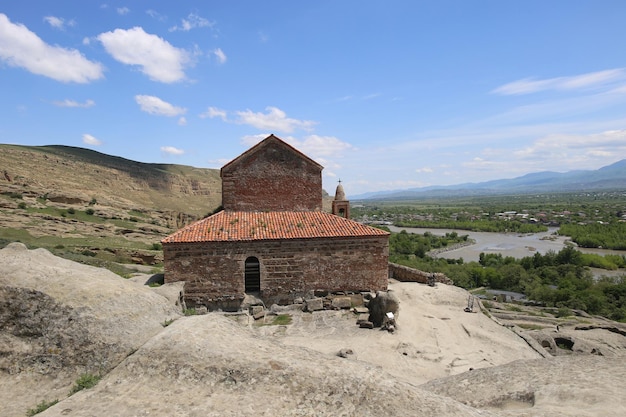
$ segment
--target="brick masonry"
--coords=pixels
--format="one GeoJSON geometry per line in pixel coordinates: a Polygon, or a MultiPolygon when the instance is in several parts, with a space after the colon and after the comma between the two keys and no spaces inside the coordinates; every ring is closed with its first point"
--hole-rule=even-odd
{"type": "Polygon", "coordinates": [[[253,211],[261,209],[265,211],[318,211],[322,209],[322,185],[321,166],[282,142],[276,142],[270,145],[263,146],[256,152],[244,155],[223,167],[221,171],[222,183],[222,204],[225,210],[236,211],[253,211]]]}
{"type": "MultiPolygon", "coordinates": [[[[215,231],[202,229],[206,224],[198,221],[163,240],[165,283],[185,281],[185,301],[189,307],[206,307],[210,309],[238,310],[245,296],[245,264],[249,257],[258,257],[260,276],[260,297],[267,305],[292,303],[296,298],[307,298],[317,291],[336,292],[383,291],[387,289],[388,275],[388,234],[381,234],[380,230],[363,231],[363,225],[342,218],[343,223],[327,222],[336,226],[325,235],[320,236],[322,229],[309,230],[310,234],[291,232],[281,238],[244,236],[226,240],[212,235],[215,231]]],[[[260,213],[273,213],[277,228],[289,229],[296,212],[322,212],[322,166],[275,136],[271,135],[221,168],[223,216],[217,214],[208,219],[216,220],[234,212],[260,213]]]]}
{"type": "Polygon", "coordinates": [[[260,260],[261,284],[260,298],[268,305],[289,303],[298,297],[310,297],[315,290],[322,289],[330,292],[349,291],[383,291],[387,289],[388,273],[388,236],[381,237],[265,241],[181,243],[167,245],[165,252],[165,283],[185,280],[185,299],[189,307],[205,305],[210,309],[236,307],[245,297],[244,278],[245,260],[252,255],[260,260]]]}

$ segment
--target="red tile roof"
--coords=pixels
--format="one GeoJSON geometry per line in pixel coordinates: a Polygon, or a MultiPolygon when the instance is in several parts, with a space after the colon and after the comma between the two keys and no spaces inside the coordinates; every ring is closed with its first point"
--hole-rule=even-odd
{"type": "Polygon", "coordinates": [[[162,240],[162,243],[174,243],[265,240],[352,237],[386,236],[388,232],[325,212],[256,212],[222,211],[211,216],[198,221],[183,228],[162,240]]]}

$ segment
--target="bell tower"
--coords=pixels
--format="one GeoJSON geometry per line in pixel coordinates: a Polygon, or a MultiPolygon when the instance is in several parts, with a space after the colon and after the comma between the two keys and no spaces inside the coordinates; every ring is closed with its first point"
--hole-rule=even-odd
{"type": "Polygon", "coordinates": [[[332,202],[332,214],[349,219],[350,217],[350,207],[349,202],[346,198],[344,190],[341,184],[341,180],[338,180],[339,183],[336,189],[334,200],[332,202]]]}

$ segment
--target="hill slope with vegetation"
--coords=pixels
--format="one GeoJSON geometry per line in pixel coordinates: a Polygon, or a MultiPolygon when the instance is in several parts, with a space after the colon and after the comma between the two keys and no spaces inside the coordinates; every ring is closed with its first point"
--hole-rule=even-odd
{"type": "Polygon", "coordinates": [[[0,145],[0,169],[3,174],[0,179],[1,193],[12,192],[39,197],[47,196],[51,200],[55,199],[61,202],[81,202],[86,204],[94,199],[101,204],[131,209],[138,208],[185,213],[189,215],[201,216],[215,209],[221,202],[221,182],[218,170],[171,164],[157,164],[143,163],[108,155],[88,149],[64,146],[42,146],[34,147],[10,145],[0,145]]]}
{"type": "Polygon", "coordinates": [[[179,165],[142,163],[85,149],[65,146],[45,146],[35,147],[8,145],[0,145],[0,247],[14,241],[20,241],[32,247],[44,247],[61,256],[93,265],[104,266],[123,275],[130,272],[117,264],[139,264],[159,266],[162,260],[160,240],[177,229],[215,210],[221,203],[221,181],[218,170],[197,168],[179,165]]]}

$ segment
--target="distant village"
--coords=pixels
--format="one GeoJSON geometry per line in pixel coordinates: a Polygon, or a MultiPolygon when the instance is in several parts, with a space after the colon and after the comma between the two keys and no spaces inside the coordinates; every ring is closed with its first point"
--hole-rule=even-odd
{"type": "MultiPolygon", "coordinates": [[[[462,210],[464,211],[453,211],[434,207],[421,210],[412,209],[407,205],[403,211],[393,210],[386,210],[367,203],[353,205],[353,218],[365,224],[380,225],[391,225],[398,223],[415,221],[434,222],[448,221],[513,220],[523,223],[538,224],[550,227],[558,227],[562,224],[589,224],[593,223],[606,224],[616,220],[626,222],[626,206],[621,209],[607,206],[604,210],[600,208],[595,204],[591,204],[587,207],[583,204],[572,205],[563,203],[562,206],[573,206],[570,210],[553,208],[553,209],[537,204],[537,209],[527,208],[516,208],[513,204],[510,210],[493,212],[462,210]]],[[[622,197],[621,192],[614,196],[606,192],[602,194],[602,198],[622,197]]]]}

